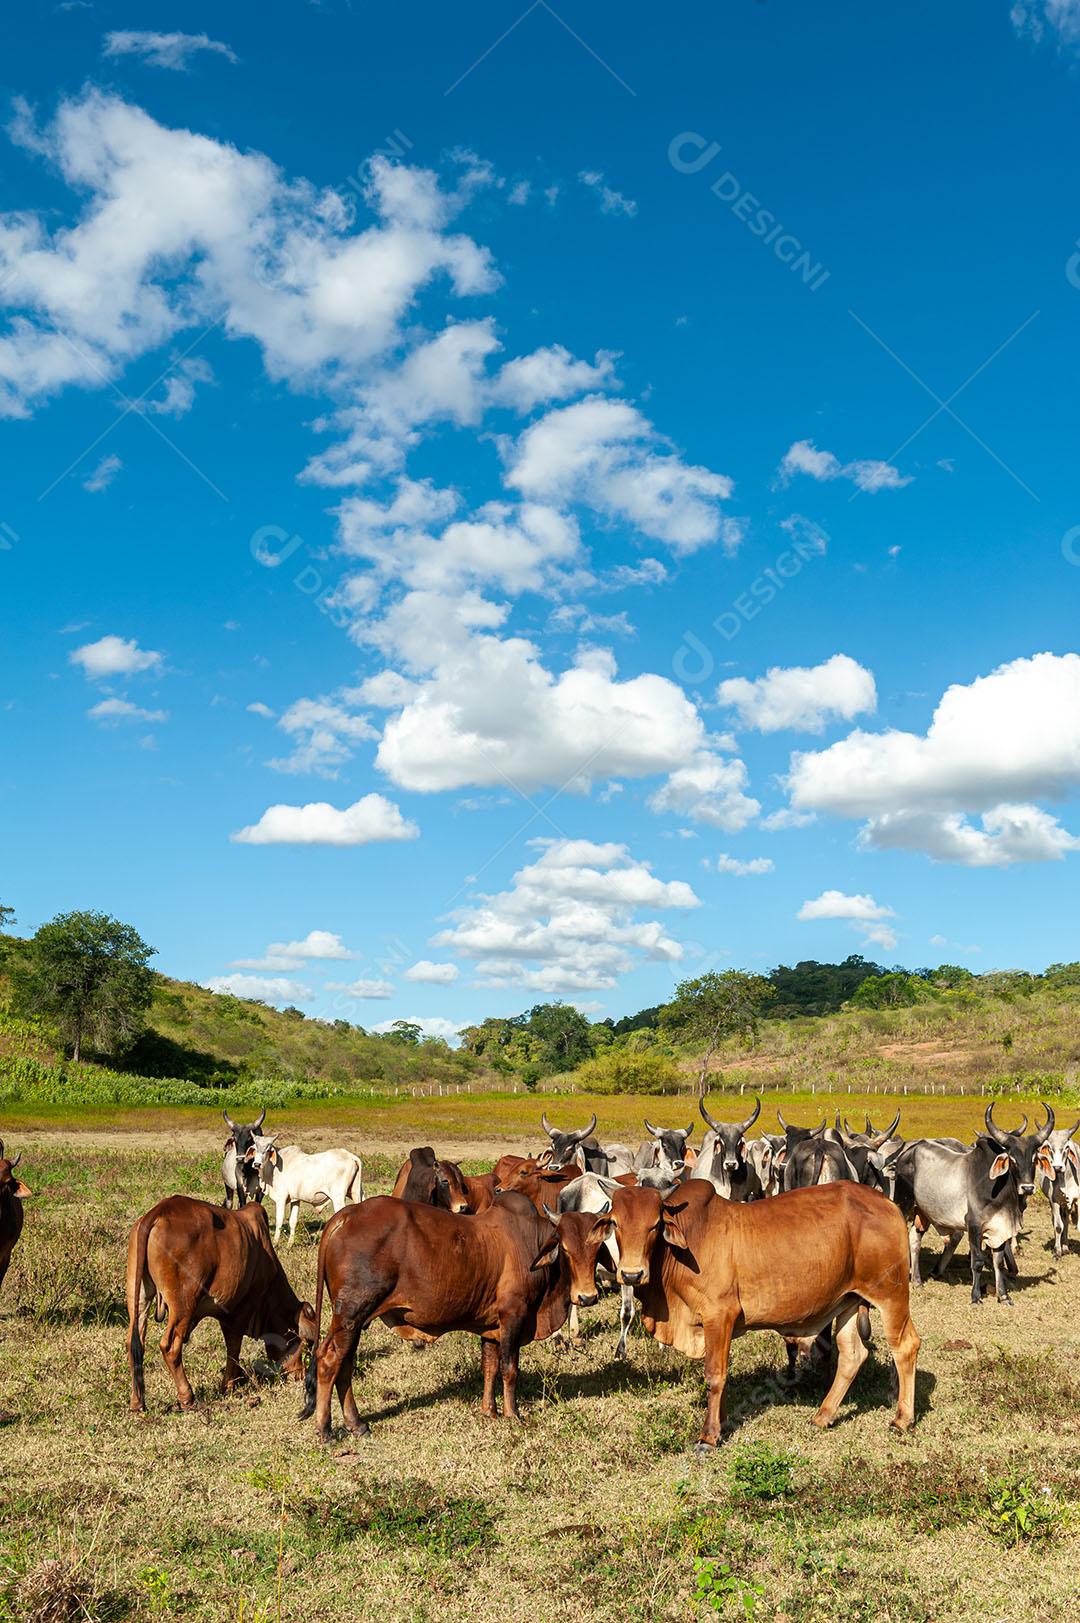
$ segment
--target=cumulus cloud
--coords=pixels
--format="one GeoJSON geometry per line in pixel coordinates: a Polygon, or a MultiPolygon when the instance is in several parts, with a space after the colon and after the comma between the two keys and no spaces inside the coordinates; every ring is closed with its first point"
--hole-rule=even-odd
{"type": "Polygon", "coordinates": [[[460,975],[456,965],[448,962],[437,962],[424,959],[417,962],[405,970],[403,977],[406,981],[431,984],[448,985],[456,981],[460,975]]]}
{"type": "Polygon", "coordinates": [[[241,998],[258,1000],[273,1004],[297,1004],[309,1000],[313,995],[310,986],[284,977],[269,977],[239,973],[209,978],[203,983],[210,991],[234,995],[241,998]]]}
{"type": "Polygon", "coordinates": [[[735,710],[742,725],[765,733],[790,729],[821,733],[827,722],[837,718],[850,720],[858,714],[876,710],[877,698],[873,675],[847,655],[837,654],[815,667],[774,667],[755,680],[732,678],[719,683],[716,696],[720,704],[735,710]]]}
{"type": "Polygon", "coordinates": [[[510,890],[483,897],[477,906],[460,909],[452,916],[454,923],[433,938],[434,945],[451,949],[475,962],[484,986],[521,987],[549,995],[610,987],[641,957],[659,961],[678,962],[684,949],[666,934],[658,919],[637,919],[640,909],[691,909],[700,901],[685,881],[660,881],[646,864],[633,859],[623,844],[562,839],[530,842],[541,853],[536,861],[515,872],[510,890]]]}
{"type": "Polygon", "coordinates": [[[123,465],[119,455],[110,454],[101,458],[92,471],[83,482],[83,488],[90,493],[99,493],[108,488],[123,465]]]}
{"type": "Polygon", "coordinates": [[[234,833],[231,838],[234,842],[254,844],[294,844],[344,846],[358,846],[373,842],[409,840],[419,837],[419,828],[403,816],[398,806],[377,793],[370,793],[342,810],[324,802],[314,802],[298,806],[283,804],[270,806],[257,822],[234,833]]]}
{"type": "Polygon", "coordinates": [[[797,474],[804,474],[820,482],[828,482],[839,478],[850,481],[861,491],[872,493],[885,489],[899,489],[911,482],[911,476],[904,476],[892,465],[884,461],[871,459],[856,460],[843,465],[832,452],[819,450],[810,439],[794,442],[785,454],[779,467],[779,480],[785,484],[797,474]]]}
{"type": "Polygon", "coordinates": [[[623,401],[592,395],[574,404],[551,410],[525,430],[518,440],[504,445],[507,485],[533,500],[583,503],[611,522],[624,522],[641,534],[665,542],[677,553],[688,553],[720,539],[732,550],[741,538],[741,526],[720,513],[720,503],[729,499],[734,489],[731,478],[688,463],[662,445],[654,426],[637,408],[623,401]]]}
{"type": "Polygon", "coordinates": [[[836,889],[827,889],[816,899],[804,901],[796,916],[801,920],[835,919],[864,922],[874,921],[896,916],[891,908],[877,903],[873,897],[867,894],[846,894],[836,889]]]}
{"type": "Polygon", "coordinates": [[[707,869],[711,867],[718,873],[724,873],[738,877],[762,875],[773,871],[775,866],[773,860],[768,858],[756,858],[745,860],[735,858],[725,853],[721,853],[714,859],[703,858],[703,864],[707,869]]]}
{"type": "Polygon", "coordinates": [[[177,71],[186,71],[193,57],[201,53],[218,54],[235,64],[238,58],[229,46],[202,33],[195,35],[176,32],[164,33],[151,31],[121,30],[107,33],[103,45],[103,56],[113,58],[130,55],[140,57],[149,65],[177,71]]]}
{"type": "Polygon", "coordinates": [[[357,742],[377,738],[376,731],[364,716],[353,713],[331,699],[302,699],[293,702],[278,719],[277,726],[296,742],[289,756],[273,758],[267,763],[273,770],[288,774],[313,774],[336,780],[341,765],[349,759],[357,742]]]}
{"type": "Polygon", "coordinates": [[[167,712],[160,710],[149,710],[120,698],[111,698],[102,701],[90,708],[87,713],[90,719],[106,725],[115,725],[120,723],[133,722],[155,723],[167,720],[167,712]]]}
{"type": "Polygon", "coordinates": [[[793,754],[787,781],[793,808],[868,820],[860,838],[864,844],[922,849],[935,858],[979,866],[1001,866],[1014,861],[1051,859],[1072,848],[1072,838],[1035,805],[1039,798],[1062,799],[1080,784],[1080,655],[1044,653],[1012,661],[969,684],[953,684],[941,698],[925,736],[897,730],[875,733],[858,730],[823,751],[793,754]],[[963,813],[982,813],[982,830],[967,824],[963,813]]]}
{"type": "Polygon", "coordinates": [[[722,758],[715,754],[702,752],[672,772],[665,783],[649,797],[648,806],[655,813],[674,813],[729,833],[739,833],[760,811],[760,802],[744,793],[749,779],[745,764],[738,758],[722,758]]]}
{"type": "Polygon", "coordinates": [[[306,962],[347,960],[355,956],[344,944],[339,934],[313,929],[306,937],[299,941],[271,943],[262,958],[238,959],[231,963],[230,968],[281,971],[298,969],[306,962]]]}
{"type": "Polygon", "coordinates": [[[361,978],[348,983],[333,982],[327,983],[328,990],[339,991],[360,1000],[387,1000],[394,996],[395,989],[392,983],[381,979],[361,978]]]}
{"type": "Polygon", "coordinates": [[[69,662],[81,666],[88,679],[97,680],[118,676],[128,676],[151,670],[160,670],[163,660],[163,654],[140,648],[135,639],[127,639],[111,634],[75,649],[68,656],[69,662]]]}

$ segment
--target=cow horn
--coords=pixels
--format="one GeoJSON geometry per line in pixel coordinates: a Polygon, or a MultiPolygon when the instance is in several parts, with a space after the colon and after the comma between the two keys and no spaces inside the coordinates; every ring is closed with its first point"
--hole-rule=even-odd
{"type": "Polygon", "coordinates": [[[873,1126],[872,1121],[868,1113],[865,1115],[864,1128],[864,1132],[869,1135],[874,1135],[876,1131],[873,1126]]]}
{"type": "Polygon", "coordinates": [[[1028,1118],[1027,1113],[1024,1113],[1021,1126],[1016,1130],[1017,1136],[1023,1136],[1026,1132],[1028,1124],[1028,1118]]]}
{"type": "Polygon", "coordinates": [[[1002,1147],[1008,1147],[1004,1136],[992,1120],[993,1101],[986,1108],[984,1117],[987,1133],[995,1143],[1002,1147]]]}
{"type": "Polygon", "coordinates": [[[756,1101],[754,1110],[748,1118],[742,1124],[741,1131],[744,1135],[757,1120],[761,1110],[761,1103],[760,1096],[755,1096],[756,1101]]]}
{"type": "Polygon", "coordinates": [[[543,1130],[547,1133],[549,1137],[553,1137],[556,1130],[553,1129],[547,1119],[546,1112],[542,1112],[541,1123],[543,1130]]]}
{"type": "Polygon", "coordinates": [[[716,1131],[720,1130],[720,1124],[710,1115],[705,1106],[703,1097],[699,1102],[699,1107],[700,1113],[710,1128],[716,1131]]]}
{"type": "Polygon", "coordinates": [[[1046,1143],[1055,1126],[1055,1115],[1053,1109],[1043,1100],[1042,1104],[1047,1114],[1046,1124],[1041,1128],[1037,1128],[1036,1134],[1039,1147],[1046,1143]]]}
{"type": "Polygon", "coordinates": [[[777,1116],[780,1126],[787,1132],[788,1125],[777,1107],[777,1116]]]}
{"type": "MultiPolygon", "coordinates": [[[[4,1147],[2,1138],[0,1141],[0,1158],[3,1158],[4,1147]]],[[[1077,1124],[1080,1125],[1080,1122],[1077,1124]]]]}
{"type": "Polygon", "coordinates": [[[841,1114],[839,1108],[836,1109],[834,1123],[834,1127],[837,1132],[842,1132],[841,1119],[841,1114]]]}
{"type": "Polygon", "coordinates": [[[651,1136],[659,1137],[662,1131],[653,1125],[647,1118],[643,1118],[644,1125],[651,1136]]]}
{"type": "Polygon", "coordinates": [[[543,1213],[557,1228],[560,1222],[561,1214],[551,1209],[546,1202],[543,1205],[543,1213]]]}
{"type": "Polygon", "coordinates": [[[593,1133],[597,1124],[597,1114],[593,1112],[589,1123],[585,1128],[573,1132],[570,1136],[576,1140],[576,1142],[581,1143],[593,1133]]]}
{"type": "Polygon", "coordinates": [[[1068,1132],[1067,1137],[1070,1140],[1080,1127],[1080,1117],[1074,1125],[1068,1132]]]}
{"type": "MultiPolygon", "coordinates": [[[[686,1130],[684,1135],[687,1140],[692,1136],[695,1125],[692,1120],[691,1122],[686,1130]]],[[[1080,1126],[1080,1121],[1078,1121],[1078,1126],[1080,1126]]]]}
{"type": "Polygon", "coordinates": [[[223,1110],[222,1114],[225,1122],[232,1132],[237,1132],[237,1126],[232,1120],[227,1110],[223,1110]]]}
{"type": "Polygon", "coordinates": [[[13,1160],[9,1162],[9,1166],[13,1170],[20,1164],[22,1157],[22,1152],[20,1152],[13,1160]]]}
{"type": "Polygon", "coordinates": [[[889,1127],[882,1133],[877,1135],[880,1139],[883,1142],[890,1138],[894,1133],[899,1124],[901,1115],[901,1110],[897,1109],[893,1120],[889,1127]]]}
{"type": "Polygon", "coordinates": [[[264,1107],[258,1119],[253,1125],[253,1131],[258,1132],[264,1124],[267,1111],[266,1107],[264,1107]]]}
{"type": "Polygon", "coordinates": [[[816,1128],[810,1130],[810,1136],[815,1137],[822,1133],[825,1127],[827,1118],[823,1117],[821,1121],[816,1128]]]}
{"type": "MultiPolygon", "coordinates": [[[[855,1136],[855,1130],[853,1130],[845,1115],[843,1122],[843,1129],[849,1137],[855,1136]]],[[[869,1125],[867,1129],[869,1132],[869,1125]]]]}

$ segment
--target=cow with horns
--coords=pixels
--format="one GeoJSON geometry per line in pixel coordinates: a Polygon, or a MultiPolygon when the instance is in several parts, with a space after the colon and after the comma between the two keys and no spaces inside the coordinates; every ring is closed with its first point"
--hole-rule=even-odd
{"type": "Polygon", "coordinates": [[[549,1150],[544,1157],[546,1164],[556,1170],[570,1164],[580,1153],[579,1170],[594,1171],[606,1176],[608,1169],[607,1157],[594,1136],[597,1118],[594,1112],[588,1125],[580,1130],[561,1131],[552,1127],[544,1111],[541,1118],[541,1125],[551,1141],[549,1150]]]}
{"type": "Polygon", "coordinates": [[[747,1154],[746,1134],[760,1116],[761,1098],[756,1096],[755,1107],[747,1119],[736,1123],[719,1122],[710,1115],[703,1099],[699,1103],[700,1113],[709,1127],[690,1175],[691,1180],[707,1180],[722,1198],[741,1203],[761,1197],[765,1191],[752,1159],[747,1154]]]}
{"type": "Polygon", "coordinates": [[[24,1220],[22,1201],[33,1193],[15,1174],[21,1160],[21,1152],[12,1160],[4,1159],[4,1143],[0,1139],[0,1286],[3,1282],[13,1252],[22,1232],[24,1220]]]}
{"type": "Polygon", "coordinates": [[[685,1129],[675,1129],[656,1127],[645,1117],[644,1125],[651,1139],[642,1144],[634,1163],[634,1171],[656,1170],[663,1173],[673,1181],[678,1181],[690,1165],[688,1158],[688,1141],[694,1130],[693,1122],[685,1129]]]}
{"type": "Polygon", "coordinates": [[[222,1168],[222,1176],[225,1193],[223,1205],[230,1209],[234,1202],[241,1208],[250,1199],[262,1200],[258,1169],[269,1140],[260,1137],[267,1113],[265,1107],[255,1122],[244,1124],[235,1124],[227,1111],[223,1111],[224,1120],[230,1131],[230,1135],[225,1144],[222,1168]]]}
{"type": "Polygon", "coordinates": [[[1054,1228],[1054,1257],[1060,1259],[1068,1249],[1068,1231],[1070,1215],[1074,1226],[1080,1226],[1080,1149],[1071,1141],[1080,1126],[1079,1118],[1072,1128],[1055,1128],[1037,1153],[1036,1162],[1040,1186],[1050,1203],[1054,1228]]]}

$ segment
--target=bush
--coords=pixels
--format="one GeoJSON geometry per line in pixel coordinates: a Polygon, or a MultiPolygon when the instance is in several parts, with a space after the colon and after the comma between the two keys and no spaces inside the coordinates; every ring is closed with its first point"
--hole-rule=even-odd
{"type": "Polygon", "coordinates": [[[581,1064],[574,1074],[577,1081],[589,1091],[599,1094],[631,1093],[656,1094],[678,1091],[684,1077],[673,1057],[652,1051],[632,1052],[622,1048],[607,1049],[581,1064]]]}

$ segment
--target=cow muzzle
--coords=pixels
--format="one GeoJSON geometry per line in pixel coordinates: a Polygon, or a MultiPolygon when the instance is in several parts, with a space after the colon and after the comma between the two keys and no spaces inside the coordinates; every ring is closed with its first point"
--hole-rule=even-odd
{"type": "Polygon", "coordinates": [[[573,1300],[576,1306],[583,1308],[589,1308],[597,1305],[599,1298],[598,1292],[594,1291],[591,1294],[579,1292],[574,1295],[573,1300]]]}
{"type": "Polygon", "coordinates": [[[619,1283],[633,1286],[641,1283],[645,1280],[646,1274],[644,1269],[628,1270],[620,1269],[618,1275],[619,1283]]]}

